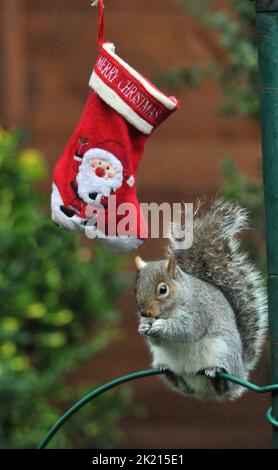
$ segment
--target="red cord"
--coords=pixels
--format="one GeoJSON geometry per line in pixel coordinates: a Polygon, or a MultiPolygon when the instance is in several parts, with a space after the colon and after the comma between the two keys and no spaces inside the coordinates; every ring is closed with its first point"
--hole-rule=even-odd
{"type": "Polygon", "coordinates": [[[103,0],[98,0],[99,10],[98,29],[98,41],[100,47],[103,44],[104,40],[104,17],[103,4],[103,0]]]}

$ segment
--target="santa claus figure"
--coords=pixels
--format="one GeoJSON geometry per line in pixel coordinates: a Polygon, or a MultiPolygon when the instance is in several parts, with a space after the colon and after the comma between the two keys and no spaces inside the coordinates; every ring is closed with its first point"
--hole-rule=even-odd
{"type": "Polygon", "coordinates": [[[128,160],[120,144],[114,141],[103,141],[90,148],[89,140],[85,137],[80,137],[78,141],[77,147],[72,159],[72,163],[71,168],[66,169],[71,173],[70,183],[66,188],[63,197],[58,188],[57,185],[53,184],[52,200],[52,210],[53,218],[58,224],[63,226],[72,230],[82,231],[89,221],[91,225],[96,218],[98,208],[108,209],[108,198],[118,190],[125,186],[131,188],[134,186],[135,180],[130,168],[128,160]]]}
{"type": "Polygon", "coordinates": [[[89,150],[83,156],[76,179],[77,191],[79,197],[88,204],[97,206],[104,205],[105,207],[105,198],[107,198],[121,187],[123,183],[124,173],[121,159],[123,162],[123,152],[121,146],[115,142],[104,142],[89,150]]]}

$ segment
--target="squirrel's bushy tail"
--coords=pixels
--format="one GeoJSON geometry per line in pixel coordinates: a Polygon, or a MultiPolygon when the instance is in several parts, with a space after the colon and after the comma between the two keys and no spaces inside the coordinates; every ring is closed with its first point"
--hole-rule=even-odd
{"type": "Polygon", "coordinates": [[[247,227],[247,212],[236,204],[218,199],[213,203],[208,211],[204,213],[199,208],[194,217],[194,225],[193,244],[190,249],[182,249],[181,242],[181,235],[177,226],[171,225],[170,242],[168,250],[175,258],[179,267],[185,272],[210,283],[219,288],[226,297],[235,312],[236,320],[243,344],[243,351],[246,370],[249,371],[254,368],[262,348],[267,328],[267,321],[266,298],[262,284],[262,277],[240,248],[240,244],[237,235],[242,229],[247,227]]]}

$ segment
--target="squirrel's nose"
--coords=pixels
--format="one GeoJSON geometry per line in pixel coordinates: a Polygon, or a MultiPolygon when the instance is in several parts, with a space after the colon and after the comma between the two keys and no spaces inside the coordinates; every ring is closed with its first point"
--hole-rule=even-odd
{"type": "Polygon", "coordinates": [[[155,313],[154,310],[150,309],[146,310],[142,310],[140,311],[140,315],[143,317],[150,317],[154,316],[155,313]]]}

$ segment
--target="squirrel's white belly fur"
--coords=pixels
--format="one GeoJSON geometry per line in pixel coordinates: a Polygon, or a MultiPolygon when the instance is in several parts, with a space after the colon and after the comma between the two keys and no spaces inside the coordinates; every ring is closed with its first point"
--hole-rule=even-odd
{"type": "MultiPolygon", "coordinates": [[[[201,398],[207,398],[212,397],[217,398],[215,395],[215,390],[209,378],[203,375],[197,375],[204,369],[217,367],[217,368],[227,369],[228,363],[227,359],[229,351],[226,343],[223,338],[215,338],[203,338],[193,343],[185,343],[181,344],[162,340],[159,344],[150,343],[150,347],[153,357],[152,365],[156,368],[164,368],[169,370],[185,381],[191,391],[191,394],[199,396],[201,398]]],[[[239,387],[237,396],[241,395],[241,390],[239,387]]],[[[184,393],[189,393],[187,389],[184,393]]]]}
{"type": "Polygon", "coordinates": [[[225,368],[227,365],[225,359],[228,354],[228,348],[224,338],[203,338],[196,342],[192,343],[178,343],[163,341],[158,345],[152,344],[151,349],[153,356],[153,366],[167,366],[172,371],[178,374],[196,374],[201,370],[206,368],[213,367],[225,368]]]}

